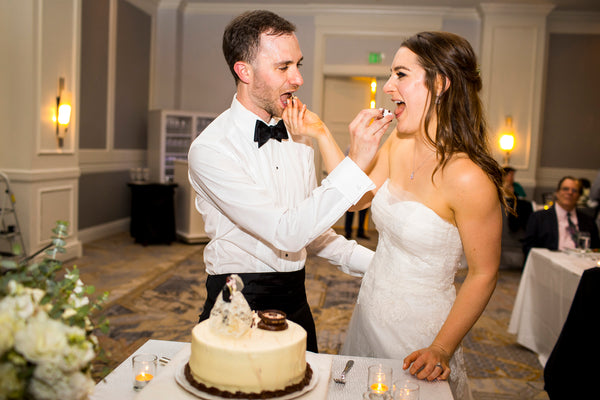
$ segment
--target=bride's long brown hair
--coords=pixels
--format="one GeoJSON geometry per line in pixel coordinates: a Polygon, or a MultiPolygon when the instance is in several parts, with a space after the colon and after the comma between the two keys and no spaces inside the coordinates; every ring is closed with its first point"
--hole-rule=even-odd
{"type": "Polygon", "coordinates": [[[488,143],[487,125],[479,93],[483,87],[475,54],[469,42],[460,36],[446,32],[421,32],[409,38],[402,43],[401,47],[405,47],[415,53],[426,74],[425,84],[431,94],[429,106],[425,116],[426,137],[436,149],[440,160],[433,173],[443,168],[456,153],[464,153],[485,172],[496,187],[499,200],[507,209],[511,209],[506,202],[502,185],[503,171],[491,154],[488,143]],[[451,84],[436,98],[436,81],[437,77],[447,78],[451,84]],[[435,111],[437,111],[437,129],[434,141],[427,130],[435,111]]]}

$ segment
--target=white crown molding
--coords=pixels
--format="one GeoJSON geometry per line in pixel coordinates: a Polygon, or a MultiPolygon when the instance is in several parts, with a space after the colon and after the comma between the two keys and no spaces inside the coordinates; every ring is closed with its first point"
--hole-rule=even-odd
{"type": "Polygon", "coordinates": [[[480,3],[478,8],[484,15],[508,15],[531,16],[531,15],[546,16],[555,8],[555,4],[519,4],[510,2],[512,3],[480,3]]]}
{"type": "Polygon", "coordinates": [[[120,171],[127,170],[134,167],[142,167],[146,165],[146,150],[93,150],[86,149],[79,151],[80,169],[82,174],[120,171]]]}
{"type": "Polygon", "coordinates": [[[187,2],[184,7],[186,12],[198,14],[235,14],[252,9],[263,9],[268,8],[271,12],[298,15],[307,15],[312,16],[322,14],[346,15],[350,14],[367,15],[444,15],[442,16],[477,18],[476,10],[472,8],[460,8],[428,6],[419,7],[413,6],[377,6],[317,3],[310,3],[301,5],[282,3],[272,4],[258,3],[193,3],[187,2]]]}
{"type": "Polygon", "coordinates": [[[69,168],[55,168],[53,169],[49,168],[34,170],[12,169],[7,169],[3,170],[9,177],[12,183],[29,183],[59,180],[78,179],[80,175],[80,169],[77,167],[73,167],[69,168]]]}

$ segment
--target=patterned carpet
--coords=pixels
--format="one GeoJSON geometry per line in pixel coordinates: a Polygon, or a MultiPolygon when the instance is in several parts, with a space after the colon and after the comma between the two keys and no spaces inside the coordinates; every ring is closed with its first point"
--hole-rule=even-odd
{"type": "MultiPolygon", "coordinates": [[[[110,292],[109,302],[104,307],[103,314],[109,317],[111,329],[108,335],[98,335],[107,355],[96,363],[95,376],[97,380],[114,368],[148,339],[188,341],[205,298],[205,277],[202,256],[204,246],[179,243],[143,247],[135,243],[128,233],[121,233],[84,245],[84,257],[67,264],[79,267],[84,284],[95,286],[98,294],[106,290],[110,292]]],[[[521,273],[520,270],[501,269],[497,287],[488,306],[480,319],[464,340],[465,356],[469,377],[475,400],[524,399],[549,399],[543,388],[543,371],[534,353],[516,344],[514,335],[506,333],[521,273]]],[[[360,285],[360,279],[343,274],[330,264],[318,258],[310,257],[306,265],[307,274],[306,283],[308,297],[314,316],[317,330],[319,349],[322,353],[337,354],[343,342],[360,285]]],[[[371,240],[360,239],[360,243],[372,249],[376,246],[376,232],[370,232],[371,240]]],[[[463,270],[457,275],[456,284],[458,288],[467,273],[463,270]]]]}

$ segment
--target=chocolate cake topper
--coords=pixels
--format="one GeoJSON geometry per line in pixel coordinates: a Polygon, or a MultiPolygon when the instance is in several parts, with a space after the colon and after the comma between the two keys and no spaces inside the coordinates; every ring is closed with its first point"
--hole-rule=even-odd
{"type": "Polygon", "coordinates": [[[258,328],[265,330],[276,331],[287,330],[288,326],[286,319],[286,315],[284,312],[277,310],[266,310],[257,312],[261,320],[258,324],[258,328]]]}

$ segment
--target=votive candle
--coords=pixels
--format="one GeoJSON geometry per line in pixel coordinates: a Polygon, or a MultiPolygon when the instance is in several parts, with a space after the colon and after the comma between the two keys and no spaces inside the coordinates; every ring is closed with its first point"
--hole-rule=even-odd
{"type": "Polygon", "coordinates": [[[157,363],[157,356],[152,354],[139,354],[132,357],[133,378],[134,376],[133,385],[134,390],[140,390],[146,386],[154,377],[156,373],[157,363]]]}

